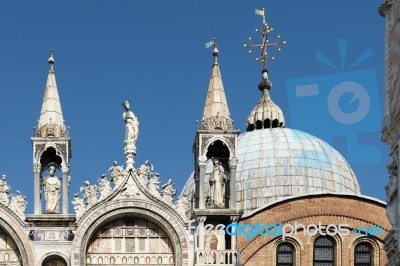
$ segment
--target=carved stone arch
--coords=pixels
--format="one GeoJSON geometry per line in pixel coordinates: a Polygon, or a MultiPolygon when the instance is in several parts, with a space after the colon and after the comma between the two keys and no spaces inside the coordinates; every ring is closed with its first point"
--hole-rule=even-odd
{"type": "Polygon", "coordinates": [[[274,256],[275,259],[277,255],[276,250],[279,245],[283,243],[288,243],[292,244],[295,250],[295,265],[297,266],[301,266],[301,251],[304,247],[303,243],[295,236],[290,236],[292,237],[285,237],[285,239],[284,241],[282,237],[277,237],[273,242],[273,246],[275,251],[274,256]]]}
{"type": "Polygon", "coordinates": [[[20,253],[23,265],[35,265],[35,260],[32,248],[30,244],[30,241],[28,237],[21,221],[14,213],[0,204],[0,228],[4,230],[11,238],[14,242],[20,253]]]}
{"type": "Polygon", "coordinates": [[[188,264],[188,239],[186,230],[181,220],[176,212],[172,212],[155,202],[150,202],[146,200],[121,200],[106,202],[89,211],[89,215],[85,215],[80,222],[77,229],[72,250],[72,265],[86,265],[86,254],[89,242],[96,231],[109,222],[125,217],[136,217],[144,219],[159,226],[167,235],[173,244],[175,260],[175,265],[180,266],[188,264]]]}
{"type": "Polygon", "coordinates": [[[36,153],[35,160],[35,162],[40,163],[41,158],[44,152],[46,152],[49,148],[53,148],[56,152],[56,155],[60,157],[61,158],[61,162],[60,166],[62,167],[66,166],[67,162],[65,155],[55,143],[49,142],[51,143],[47,143],[40,148],[36,153]]]}
{"type": "Polygon", "coordinates": [[[59,252],[49,252],[42,256],[42,258],[40,260],[39,265],[41,266],[49,259],[57,259],[62,261],[68,266],[70,266],[71,265],[70,260],[68,257],[63,254],[59,252]]]}
{"type": "Polygon", "coordinates": [[[372,257],[372,261],[373,261],[372,265],[379,265],[380,259],[380,251],[379,253],[380,247],[378,241],[372,236],[362,236],[356,239],[355,239],[351,246],[351,253],[352,255],[350,259],[351,259],[352,264],[354,264],[354,260],[355,248],[358,244],[363,243],[368,243],[372,248],[372,253],[371,251],[372,257]]]}
{"type": "Polygon", "coordinates": [[[207,158],[207,152],[209,147],[216,141],[220,141],[228,148],[229,154],[229,159],[235,157],[235,149],[233,144],[227,139],[223,137],[219,136],[214,136],[212,137],[206,141],[207,142],[203,145],[204,149],[203,148],[201,157],[203,158],[207,158]]]}

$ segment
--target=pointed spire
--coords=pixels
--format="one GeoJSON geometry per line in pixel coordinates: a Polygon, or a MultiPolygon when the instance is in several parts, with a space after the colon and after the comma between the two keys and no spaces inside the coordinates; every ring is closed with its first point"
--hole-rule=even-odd
{"type": "Polygon", "coordinates": [[[56,83],[54,68],[54,61],[55,63],[51,48],[50,53],[48,61],[50,67],[47,80],[40,116],[38,123],[37,128],[35,135],[38,137],[67,137],[67,133],[62,113],[61,106],[56,83]]]}
{"type": "Polygon", "coordinates": [[[216,38],[205,46],[210,48],[211,44],[214,48],[212,54],[214,57],[214,63],[212,67],[212,71],[207,95],[203,116],[202,122],[201,129],[214,130],[212,129],[224,130],[228,130],[233,129],[233,124],[230,115],[227,103],[225,94],[221,75],[218,62],[218,58],[219,52],[216,43],[216,38]]]}

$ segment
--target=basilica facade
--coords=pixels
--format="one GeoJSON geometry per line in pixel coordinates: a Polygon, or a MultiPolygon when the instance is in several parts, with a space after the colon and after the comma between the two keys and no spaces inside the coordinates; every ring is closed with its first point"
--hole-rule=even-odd
{"type": "Polygon", "coordinates": [[[194,171],[179,194],[171,181],[161,184],[159,175],[153,172],[148,160],[141,165],[135,165],[136,144],[140,128],[138,118],[130,109],[129,101],[124,102],[125,137],[124,142],[125,168],[117,162],[96,183],[87,181],[80,192],[71,197],[69,192],[71,147],[70,136],[64,122],[55,76],[53,54],[49,58],[49,71],[42,107],[32,140],[33,161],[34,214],[25,214],[26,200],[20,193],[11,195],[6,176],[0,180],[0,265],[70,266],[75,265],[198,265],[267,265],[288,266],[313,265],[317,266],[384,265],[388,262],[384,247],[391,226],[386,214],[386,203],[361,194],[356,176],[342,155],[325,142],[307,133],[286,127],[283,111],[272,100],[270,94],[272,86],[268,72],[264,67],[258,88],[261,93],[260,100],[250,112],[245,133],[236,129],[229,111],[218,60],[219,53],[215,40],[212,44],[213,63],[202,121],[195,133],[193,151],[195,160],[194,171]],[[75,210],[68,210],[71,200],[75,210]]]}

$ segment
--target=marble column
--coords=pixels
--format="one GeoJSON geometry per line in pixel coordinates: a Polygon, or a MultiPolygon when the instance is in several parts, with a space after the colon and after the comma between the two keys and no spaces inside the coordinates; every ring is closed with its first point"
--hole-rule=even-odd
{"type": "Polygon", "coordinates": [[[198,245],[200,251],[203,251],[205,247],[205,233],[204,229],[205,225],[204,224],[206,220],[206,216],[201,216],[199,217],[198,218],[198,242],[199,240],[198,245]]]}
{"type": "Polygon", "coordinates": [[[230,186],[230,201],[229,208],[232,209],[236,209],[236,174],[237,160],[236,158],[232,158],[229,163],[230,171],[230,180],[229,178],[230,186]]]}
{"type": "Polygon", "coordinates": [[[42,213],[41,200],[41,178],[40,174],[41,170],[41,165],[39,164],[34,164],[33,169],[34,167],[34,214],[37,215],[41,214],[42,213]]]}
{"type": "Polygon", "coordinates": [[[199,161],[199,179],[198,183],[199,189],[199,196],[198,194],[199,200],[199,209],[205,209],[205,196],[204,192],[205,176],[206,165],[206,161],[199,161]]]}
{"type": "Polygon", "coordinates": [[[69,185],[68,178],[69,174],[68,173],[68,169],[63,169],[62,172],[62,214],[68,214],[69,212],[69,185]]]}
{"type": "MultiPolygon", "coordinates": [[[[231,236],[231,250],[235,251],[236,249],[237,251],[237,235],[235,234],[231,236]]],[[[238,222],[238,217],[236,216],[231,216],[230,218],[230,222],[233,223],[238,222]]]]}

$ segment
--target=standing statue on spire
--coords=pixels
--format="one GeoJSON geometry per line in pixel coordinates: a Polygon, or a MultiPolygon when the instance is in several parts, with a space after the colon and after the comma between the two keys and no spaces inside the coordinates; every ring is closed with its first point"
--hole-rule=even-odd
{"type": "Polygon", "coordinates": [[[125,122],[126,128],[125,141],[128,146],[132,143],[136,146],[136,142],[138,135],[138,130],[139,122],[138,120],[132,111],[130,111],[130,101],[126,99],[123,103],[123,104],[125,111],[123,114],[123,118],[125,122]]]}

